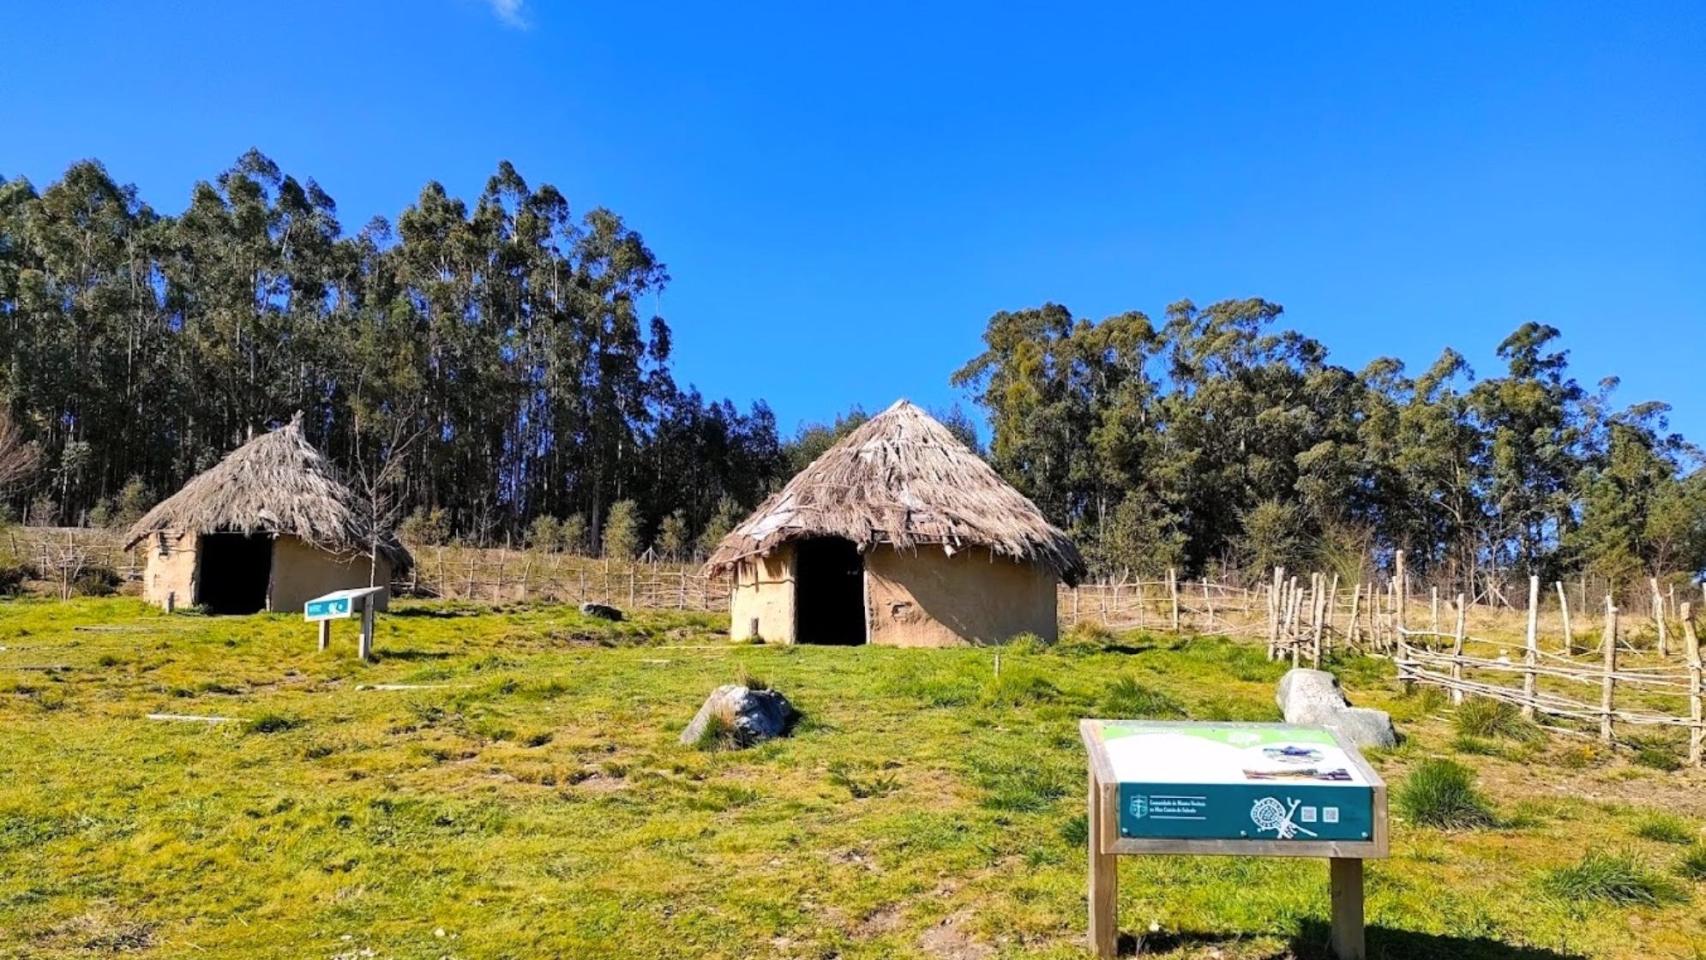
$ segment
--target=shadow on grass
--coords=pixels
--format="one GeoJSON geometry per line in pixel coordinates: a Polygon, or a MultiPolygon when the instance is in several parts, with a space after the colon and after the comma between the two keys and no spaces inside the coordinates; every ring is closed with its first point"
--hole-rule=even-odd
{"type": "Polygon", "coordinates": [[[407,606],[388,611],[385,615],[393,617],[443,619],[469,618],[480,616],[491,611],[469,608],[455,608],[407,606]]]}
{"type": "MultiPolygon", "coordinates": [[[[1371,960],[1586,960],[1584,955],[1505,943],[1485,937],[1462,937],[1371,926],[1366,929],[1366,956],[1371,960]]],[[[1194,948],[1207,948],[1248,939],[1245,935],[1226,933],[1197,933],[1188,932],[1148,934],[1141,937],[1125,934],[1120,935],[1118,949],[1121,956],[1143,955],[1194,948]]],[[[1267,960],[1336,960],[1329,944],[1329,925],[1319,920],[1305,920],[1285,950],[1271,955],[1267,960]]]]}
{"type": "Polygon", "coordinates": [[[390,650],[374,650],[371,655],[373,662],[380,662],[389,660],[406,661],[404,662],[442,660],[450,658],[453,654],[448,651],[418,650],[409,649],[394,649],[390,650]]]}

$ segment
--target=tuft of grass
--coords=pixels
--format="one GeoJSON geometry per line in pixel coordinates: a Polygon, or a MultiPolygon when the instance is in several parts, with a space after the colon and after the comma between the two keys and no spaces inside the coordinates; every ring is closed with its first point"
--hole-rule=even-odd
{"type": "Polygon", "coordinates": [[[1640,860],[1629,854],[1591,851],[1575,864],[1550,870],[1543,874],[1541,881],[1543,889],[1554,896],[1574,902],[1597,902],[1621,905],[1656,905],[1662,901],[1674,898],[1675,892],[1668,883],[1647,868],[1640,860]]]}
{"type": "Polygon", "coordinates": [[[1632,760],[1636,765],[1667,772],[1673,772],[1681,768],[1683,762],[1680,749],[1676,744],[1665,740],[1631,738],[1630,742],[1635,751],[1632,760]]]}
{"type": "Polygon", "coordinates": [[[726,717],[720,714],[712,714],[698,738],[694,742],[693,747],[699,751],[712,752],[733,749],[737,746],[736,730],[732,722],[726,717]]]}
{"type": "Polygon", "coordinates": [[[301,726],[303,722],[300,718],[283,714],[268,712],[253,718],[246,723],[246,731],[253,734],[268,735],[287,731],[301,726]]]}
{"type": "Polygon", "coordinates": [[[1695,842],[1679,861],[1676,868],[1678,874],[1688,879],[1699,881],[1706,881],[1706,842],[1695,842]]]}
{"type": "Polygon", "coordinates": [[[980,701],[985,706],[1017,707],[1050,702],[1059,699],[1061,692],[1055,684],[1041,673],[1030,667],[1009,663],[999,674],[991,676],[982,686],[980,701]]]}
{"type": "Polygon", "coordinates": [[[769,683],[763,678],[752,673],[744,667],[736,681],[736,685],[743,686],[752,691],[763,691],[771,689],[769,683]]]}
{"type": "Polygon", "coordinates": [[[1186,716],[1186,711],[1176,700],[1159,690],[1146,686],[1133,677],[1119,677],[1109,684],[1100,702],[1100,709],[1105,716],[1119,718],[1157,719],[1166,718],[1178,718],[1186,716]]]}
{"type": "Polygon", "coordinates": [[[1491,825],[1496,820],[1491,807],[1475,787],[1474,774],[1466,767],[1451,760],[1429,759],[1417,765],[1396,792],[1395,800],[1400,811],[1414,823],[1446,829],[1467,829],[1491,825]]]}
{"type": "Polygon", "coordinates": [[[1697,831],[1682,817],[1666,813],[1651,813],[1638,820],[1632,831],[1637,837],[1658,842],[1685,845],[1694,841],[1698,835],[1697,831]]]}
{"type": "Polygon", "coordinates": [[[900,788],[899,778],[891,772],[876,771],[869,777],[858,776],[850,764],[838,761],[829,766],[828,777],[831,783],[847,790],[854,799],[866,799],[884,796],[894,792],[900,788]]]}
{"type": "Polygon", "coordinates": [[[1011,636],[1002,646],[1004,651],[1011,654],[1034,654],[1046,652],[1050,649],[1049,644],[1042,638],[1031,631],[1011,636]]]}
{"type": "Polygon", "coordinates": [[[1507,702],[1480,697],[1472,697],[1458,707],[1454,721],[1455,731],[1464,737],[1502,738],[1523,742],[1534,742],[1544,738],[1544,733],[1538,726],[1522,717],[1519,708],[1507,702]]]}

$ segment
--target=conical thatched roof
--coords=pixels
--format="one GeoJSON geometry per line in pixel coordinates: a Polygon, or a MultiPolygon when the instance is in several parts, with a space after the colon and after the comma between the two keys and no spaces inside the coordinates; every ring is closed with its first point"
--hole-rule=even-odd
{"type": "MultiPolygon", "coordinates": [[[[154,507],[124,535],[127,549],[156,532],[192,533],[266,533],[292,535],[329,552],[364,555],[371,545],[370,529],[355,493],[341,481],[334,466],[304,438],[299,413],[289,424],[248,442],[225,457],[219,464],[191,479],[179,492],[154,507]]],[[[388,530],[380,535],[379,550],[399,570],[413,563],[407,551],[388,530]]]]}
{"type": "Polygon", "coordinates": [[[1065,533],[1048,523],[1033,503],[999,477],[993,469],[935,419],[903,399],[849,434],[809,465],[722,540],[708,562],[712,570],[723,570],[745,557],[760,555],[789,540],[831,535],[853,541],[863,552],[882,543],[906,550],[923,545],[946,545],[953,548],[985,547],[996,554],[1049,567],[1068,583],[1076,583],[1085,570],[1082,557],[1065,533]]]}

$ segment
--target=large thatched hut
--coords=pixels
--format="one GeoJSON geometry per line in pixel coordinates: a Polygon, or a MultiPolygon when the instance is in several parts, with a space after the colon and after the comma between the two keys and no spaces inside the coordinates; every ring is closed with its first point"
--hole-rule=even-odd
{"type": "Polygon", "coordinates": [[[392,575],[412,563],[408,553],[389,531],[380,531],[376,541],[358,498],[339,477],[333,465],[305,439],[299,415],[287,425],[246,443],[147,513],[125,536],[127,550],[143,543],[147,558],[143,596],[164,607],[172,596],[178,604],[198,604],[219,613],[249,613],[261,610],[299,610],[307,600],[335,590],[389,584],[392,575]]]}
{"type": "Polygon", "coordinates": [[[939,422],[903,399],[855,430],[803,470],[720,542],[708,563],[713,572],[732,572],[732,631],[736,637],[758,634],[768,641],[933,646],[1000,642],[1025,632],[1055,639],[1057,582],[1076,583],[1085,568],[1074,543],[939,422]]]}

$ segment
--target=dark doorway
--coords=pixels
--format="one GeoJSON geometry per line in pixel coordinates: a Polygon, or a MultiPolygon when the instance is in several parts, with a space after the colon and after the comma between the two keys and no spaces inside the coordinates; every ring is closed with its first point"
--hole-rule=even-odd
{"type": "Polygon", "coordinates": [[[796,643],[847,645],[863,644],[866,639],[862,558],[853,542],[840,538],[820,538],[796,542],[795,598],[796,612],[796,643]]]}
{"type": "Polygon", "coordinates": [[[245,535],[235,533],[203,534],[199,539],[199,572],[197,602],[210,612],[222,614],[249,614],[265,609],[270,576],[273,538],[270,534],[245,535]]]}

